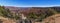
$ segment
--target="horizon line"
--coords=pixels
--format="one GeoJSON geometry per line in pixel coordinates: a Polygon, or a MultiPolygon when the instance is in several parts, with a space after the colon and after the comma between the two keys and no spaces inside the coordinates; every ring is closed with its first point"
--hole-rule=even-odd
{"type": "Polygon", "coordinates": [[[40,5],[34,6],[20,6],[8,5],[0,5],[3,6],[7,6],[18,7],[59,7],[60,5],[42,5],[38,6],[40,5]]]}

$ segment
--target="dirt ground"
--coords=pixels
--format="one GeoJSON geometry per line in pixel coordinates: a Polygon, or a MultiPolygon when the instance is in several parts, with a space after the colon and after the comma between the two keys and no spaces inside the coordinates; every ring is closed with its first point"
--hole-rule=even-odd
{"type": "Polygon", "coordinates": [[[6,18],[2,17],[0,17],[0,23],[17,23],[11,19],[6,18]]]}
{"type": "Polygon", "coordinates": [[[54,15],[53,15],[45,19],[43,19],[45,20],[41,22],[44,23],[60,23],[60,14],[56,14],[54,15]]]}

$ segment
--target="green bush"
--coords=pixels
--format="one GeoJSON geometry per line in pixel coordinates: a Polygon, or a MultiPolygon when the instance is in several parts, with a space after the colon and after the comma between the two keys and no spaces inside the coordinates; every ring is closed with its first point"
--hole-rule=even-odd
{"type": "Polygon", "coordinates": [[[20,17],[18,16],[15,15],[15,17],[11,14],[9,9],[5,9],[5,7],[4,6],[0,6],[0,16],[1,16],[13,19],[13,18],[18,19],[20,17]]]}
{"type": "Polygon", "coordinates": [[[38,19],[39,22],[40,20],[40,22],[44,19],[57,13],[54,9],[48,8],[48,10],[40,13],[41,14],[32,13],[34,12],[29,13],[29,16],[27,17],[34,19],[38,19]]]}

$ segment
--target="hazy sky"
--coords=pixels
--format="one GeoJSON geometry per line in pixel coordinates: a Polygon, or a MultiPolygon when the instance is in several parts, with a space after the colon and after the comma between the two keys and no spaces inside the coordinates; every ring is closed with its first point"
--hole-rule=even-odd
{"type": "Polygon", "coordinates": [[[0,0],[0,5],[9,6],[13,6],[24,7],[30,7],[33,6],[31,7],[36,6],[60,6],[60,0],[0,0]]]}

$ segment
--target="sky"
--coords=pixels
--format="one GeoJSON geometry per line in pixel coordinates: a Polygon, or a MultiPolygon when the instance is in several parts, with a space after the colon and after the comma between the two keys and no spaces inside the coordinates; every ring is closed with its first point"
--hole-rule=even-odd
{"type": "Polygon", "coordinates": [[[60,0],[0,0],[0,5],[5,6],[12,6],[23,7],[45,7],[48,6],[46,7],[53,6],[60,6],[60,0]]]}

